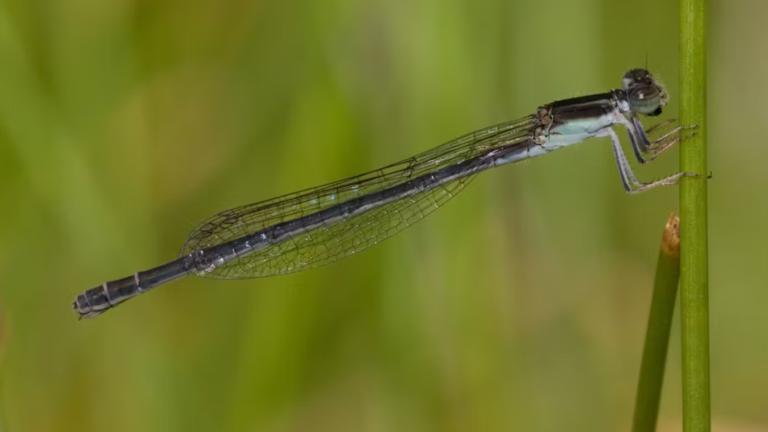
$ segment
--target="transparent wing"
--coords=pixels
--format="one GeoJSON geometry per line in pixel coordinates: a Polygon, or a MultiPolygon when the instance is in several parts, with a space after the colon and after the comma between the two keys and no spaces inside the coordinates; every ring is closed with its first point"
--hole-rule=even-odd
{"type": "MultiPolygon", "coordinates": [[[[227,210],[212,216],[191,233],[181,251],[183,255],[249,235],[274,225],[314,213],[349,200],[383,190],[422,175],[477,156],[495,148],[524,139],[530,135],[533,122],[532,116],[504,123],[479,130],[407,159],[373,171],[324,185],[264,201],[227,210]]],[[[355,216],[327,224],[220,265],[204,276],[227,279],[260,277],[293,272],[329,263],[367,248],[391,236],[426,216],[461,191],[472,177],[465,177],[404,199],[386,204],[355,216]]]]}

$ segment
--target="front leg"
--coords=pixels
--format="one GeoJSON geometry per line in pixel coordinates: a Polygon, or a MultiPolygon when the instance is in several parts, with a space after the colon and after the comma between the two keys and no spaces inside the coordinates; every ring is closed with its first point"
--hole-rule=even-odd
{"type": "Polygon", "coordinates": [[[645,144],[646,161],[651,161],[670,148],[684,139],[694,135],[696,132],[696,125],[686,126],[677,125],[676,119],[669,119],[658,123],[645,130],[642,124],[637,117],[633,117],[632,122],[634,129],[638,133],[641,142],[645,144]],[[650,141],[648,135],[660,130],[660,137],[650,141]],[[673,126],[665,131],[668,126],[673,126]]]}
{"type": "Polygon", "coordinates": [[[649,139],[648,134],[658,129],[664,130],[668,126],[676,124],[674,120],[667,120],[659,123],[653,126],[646,131],[643,127],[642,123],[635,117],[629,119],[621,115],[617,123],[625,127],[628,133],[636,159],[641,163],[645,163],[653,160],[676,144],[681,141],[681,132],[686,129],[678,125],[671,128],[653,141],[649,139]]]}
{"type": "Polygon", "coordinates": [[[596,137],[608,137],[611,141],[615,158],[623,186],[626,192],[634,194],[646,191],[657,187],[677,184],[681,177],[693,175],[691,174],[682,172],[674,174],[664,178],[645,183],[638,180],[634,174],[621,146],[620,141],[615,131],[610,128],[605,128],[595,134],[596,137]]]}

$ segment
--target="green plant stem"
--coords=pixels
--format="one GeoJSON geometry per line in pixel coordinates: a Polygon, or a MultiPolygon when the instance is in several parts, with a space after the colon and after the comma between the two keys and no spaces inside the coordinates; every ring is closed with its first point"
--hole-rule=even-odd
{"type": "Polygon", "coordinates": [[[708,174],[706,152],[706,79],[705,34],[706,0],[680,0],[680,43],[681,64],[680,95],[681,107],[680,118],[683,125],[693,125],[697,127],[695,136],[685,141],[681,146],[680,161],[682,171],[695,173],[699,176],[684,178],[680,186],[681,240],[681,260],[680,293],[682,338],[683,430],[687,432],[710,431],[709,341],[708,292],[707,211],[707,178],[708,174]]]}
{"type": "Polygon", "coordinates": [[[636,398],[632,429],[633,432],[653,432],[656,427],[659,406],[666,361],[668,345],[677,294],[680,269],[680,251],[679,218],[673,213],[666,222],[663,234],[658,258],[652,299],[644,346],[636,398]]]}

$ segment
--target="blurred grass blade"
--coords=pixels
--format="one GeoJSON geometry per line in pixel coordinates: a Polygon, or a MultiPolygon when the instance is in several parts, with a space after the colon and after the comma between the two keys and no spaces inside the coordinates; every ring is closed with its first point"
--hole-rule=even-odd
{"type": "Polygon", "coordinates": [[[669,217],[664,228],[658,259],[652,299],[637,390],[632,432],[651,432],[655,430],[664,375],[670,331],[673,317],[680,271],[680,251],[679,218],[674,212],[669,217]]]}

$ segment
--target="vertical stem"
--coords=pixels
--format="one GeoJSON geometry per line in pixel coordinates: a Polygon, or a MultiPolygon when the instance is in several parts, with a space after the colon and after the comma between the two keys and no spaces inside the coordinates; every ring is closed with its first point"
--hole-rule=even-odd
{"type": "Polygon", "coordinates": [[[706,75],[705,36],[706,0],[680,0],[680,55],[681,59],[680,78],[681,124],[697,126],[696,135],[682,144],[680,156],[681,170],[697,174],[699,176],[683,178],[680,189],[681,223],[681,266],[680,287],[682,343],[683,401],[683,428],[685,432],[710,431],[709,342],[707,222],[707,178],[708,174],[706,152],[706,75]]]}
{"type": "Polygon", "coordinates": [[[666,361],[669,338],[677,293],[679,277],[680,251],[679,218],[673,213],[667,220],[663,234],[658,259],[652,299],[644,346],[635,404],[635,409],[632,428],[632,432],[655,432],[666,361]]]}

